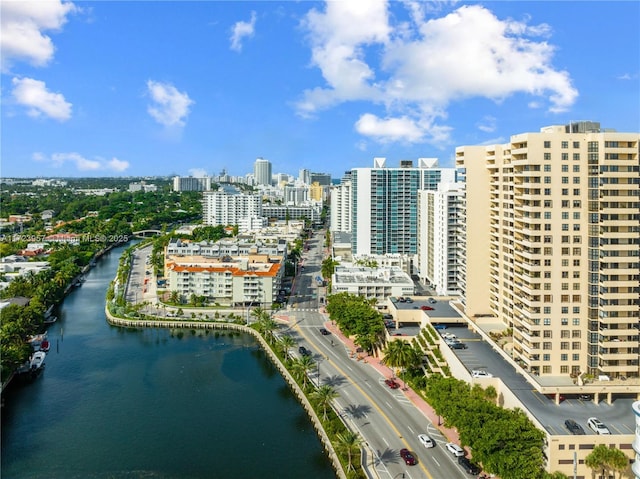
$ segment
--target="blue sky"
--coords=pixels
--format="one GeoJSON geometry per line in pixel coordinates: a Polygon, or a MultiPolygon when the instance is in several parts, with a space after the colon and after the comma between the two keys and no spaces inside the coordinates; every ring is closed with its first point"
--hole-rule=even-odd
{"type": "Polygon", "coordinates": [[[80,2],[5,0],[1,1],[1,173],[2,177],[73,176],[215,175],[224,169],[233,176],[250,173],[258,156],[272,161],[273,171],[297,175],[301,167],[339,177],[350,168],[373,166],[373,157],[386,157],[388,166],[423,157],[438,157],[442,166],[452,166],[455,146],[506,142],[510,135],[577,120],[599,120],[602,126],[625,132],[640,132],[640,2],[542,1],[485,3],[361,0],[338,0],[330,2],[104,1],[80,2]]]}

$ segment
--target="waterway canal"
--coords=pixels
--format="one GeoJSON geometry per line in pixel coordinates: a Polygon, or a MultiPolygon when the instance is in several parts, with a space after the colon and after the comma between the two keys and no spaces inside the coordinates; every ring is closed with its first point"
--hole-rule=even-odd
{"type": "Polygon", "coordinates": [[[231,478],[243,479],[296,478],[336,478],[309,420],[282,379],[251,337],[244,335],[182,332],[155,329],[125,330],[107,325],[104,313],[104,299],[107,286],[115,275],[119,257],[124,248],[120,247],[105,256],[87,276],[86,282],[67,297],[60,310],[60,320],[49,328],[50,349],[43,374],[28,385],[12,385],[6,393],[2,416],[1,473],[3,479],[40,478],[153,478],[168,479],[231,478]]]}

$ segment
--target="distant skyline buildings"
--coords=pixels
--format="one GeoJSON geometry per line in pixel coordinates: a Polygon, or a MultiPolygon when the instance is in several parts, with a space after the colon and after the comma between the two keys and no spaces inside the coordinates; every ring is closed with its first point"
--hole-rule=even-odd
{"type": "Polygon", "coordinates": [[[254,164],[254,177],[255,185],[272,185],[272,166],[271,162],[262,158],[257,158],[254,164]]]}

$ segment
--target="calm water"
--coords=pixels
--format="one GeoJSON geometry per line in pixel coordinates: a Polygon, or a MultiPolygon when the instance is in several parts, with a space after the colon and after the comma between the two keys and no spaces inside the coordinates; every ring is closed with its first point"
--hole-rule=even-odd
{"type": "Polygon", "coordinates": [[[83,286],[68,296],[61,309],[60,320],[49,328],[51,347],[43,374],[28,385],[13,387],[6,394],[2,417],[1,473],[3,479],[17,478],[336,478],[334,473],[307,417],[280,376],[248,335],[182,332],[161,330],[125,330],[109,326],[104,317],[104,298],[107,285],[113,279],[121,252],[120,248],[110,253],[92,270],[83,286]]]}

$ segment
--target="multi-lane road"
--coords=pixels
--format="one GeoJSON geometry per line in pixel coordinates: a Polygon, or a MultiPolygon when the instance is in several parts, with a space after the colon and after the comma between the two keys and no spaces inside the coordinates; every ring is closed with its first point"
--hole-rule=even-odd
{"type": "Polygon", "coordinates": [[[380,368],[352,357],[350,348],[334,335],[321,335],[320,330],[329,319],[318,310],[324,306],[325,288],[317,286],[315,278],[319,275],[323,257],[323,236],[317,233],[309,241],[310,248],[303,258],[304,270],[296,277],[290,297],[289,324],[280,329],[279,334],[288,334],[312,352],[318,366],[313,375],[314,381],[333,386],[339,395],[335,402],[335,407],[351,427],[361,433],[367,452],[368,463],[382,479],[405,478],[453,479],[469,477],[460,467],[455,459],[444,447],[446,440],[435,425],[410,401],[401,389],[390,389],[384,382],[385,377],[380,368]],[[412,450],[419,461],[417,465],[407,466],[399,454],[401,447],[412,450]],[[427,449],[419,442],[417,435],[427,433],[436,441],[436,447],[427,449]]]}

